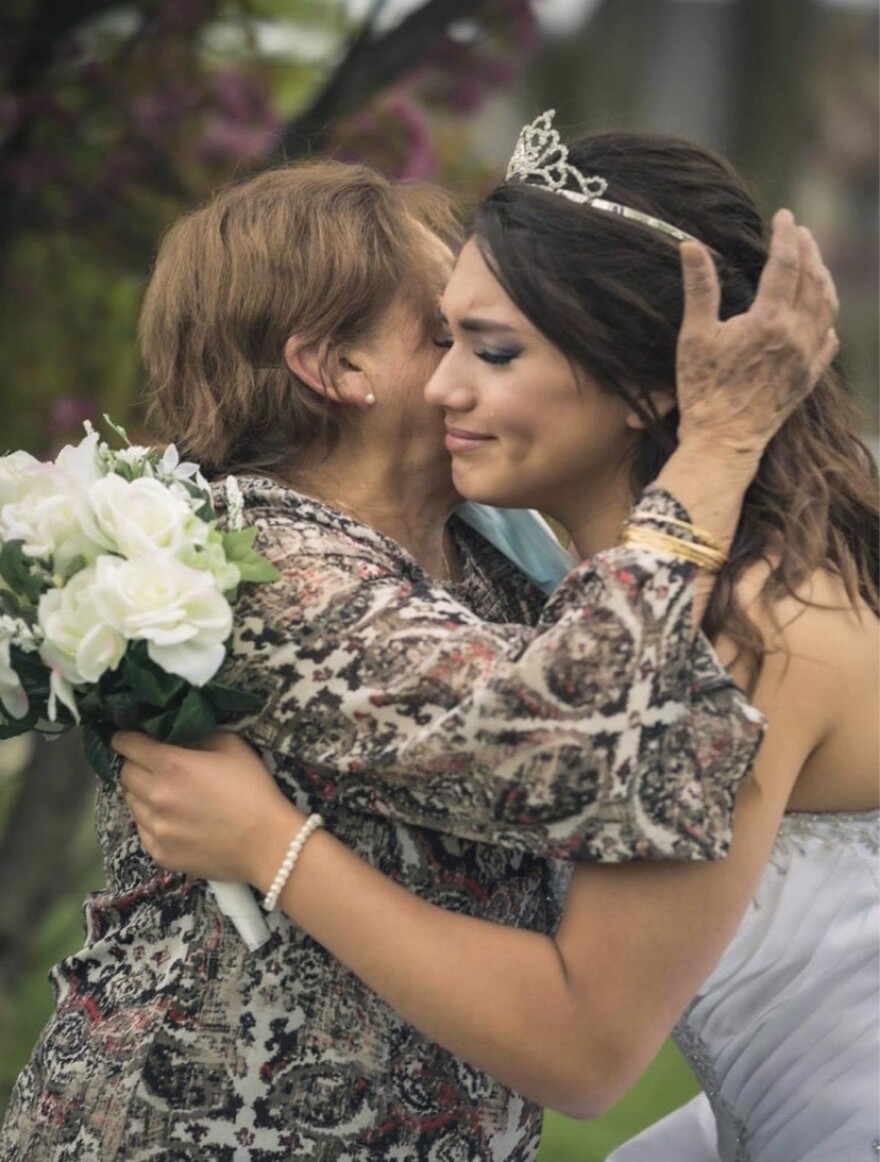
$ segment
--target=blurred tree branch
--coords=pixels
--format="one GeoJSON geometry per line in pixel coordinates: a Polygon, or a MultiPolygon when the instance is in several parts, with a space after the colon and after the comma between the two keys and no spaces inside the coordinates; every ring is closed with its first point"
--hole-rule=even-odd
{"type": "Polygon", "coordinates": [[[384,4],[376,4],[368,20],[351,42],[342,60],[309,106],[288,123],[281,142],[280,154],[289,159],[319,150],[334,122],[357,110],[378,90],[390,86],[413,66],[428,47],[458,19],[475,17],[488,6],[486,0],[429,0],[384,34],[376,35],[375,22],[384,4]]]}
{"type": "MultiPolygon", "coordinates": [[[[0,140],[0,272],[3,267],[8,249],[19,232],[41,224],[41,216],[33,198],[22,195],[13,179],[14,163],[27,156],[32,143],[35,122],[20,113],[29,99],[37,95],[68,37],[96,18],[120,7],[119,0],[13,0],[11,7],[0,19],[3,47],[0,57],[0,94],[12,126],[0,140]]],[[[0,121],[0,135],[4,127],[0,121]]]]}
{"type": "MultiPolygon", "coordinates": [[[[134,7],[117,0],[14,0],[0,21],[0,273],[19,235],[54,229],[88,231],[94,226],[113,235],[122,253],[133,248],[132,260],[140,264],[146,256],[145,236],[153,239],[164,224],[161,207],[178,205],[201,195],[204,174],[192,165],[211,117],[252,117],[254,126],[261,113],[234,99],[223,108],[224,95],[216,90],[218,68],[206,66],[199,47],[201,33],[215,19],[257,20],[249,0],[156,0],[134,7]],[[95,20],[116,12],[129,18],[124,22],[95,37],[95,20]],[[140,233],[134,221],[146,206],[160,217],[140,233]],[[132,207],[134,214],[107,213],[115,205],[132,207]]],[[[484,34],[494,21],[495,35],[527,11],[524,0],[427,0],[391,27],[378,31],[386,0],[374,0],[366,17],[351,36],[336,65],[304,108],[272,132],[272,152],[249,158],[228,156],[227,165],[268,164],[321,151],[327,144],[332,128],[347,116],[362,112],[376,95],[402,79],[440,43],[450,44],[447,31],[456,20],[468,19],[484,34]]]]}
{"type": "Polygon", "coordinates": [[[16,95],[33,89],[53,62],[59,44],[75,29],[80,28],[96,17],[119,7],[119,0],[39,0],[31,5],[18,0],[0,20],[0,28],[7,43],[8,60],[4,62],[3,89],[16,95]]]}

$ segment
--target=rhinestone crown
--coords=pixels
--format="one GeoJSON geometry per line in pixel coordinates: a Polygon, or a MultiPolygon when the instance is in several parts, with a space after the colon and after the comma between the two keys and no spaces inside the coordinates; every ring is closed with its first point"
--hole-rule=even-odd
{"type": "Polygon", "coordinates": [[[550,109],[540,115],[522,129],[506,171],[506,181],[516,180],[547,189],[579,204],[588,204],[592,207],[646,225],[667,235],[678,241],[695,240],[693,236],[662,220],[642,212],[604,198],[608,183],[599,175],[586,176],[568,162],[569,151],[552,125],[555,109],[550,109]]]}

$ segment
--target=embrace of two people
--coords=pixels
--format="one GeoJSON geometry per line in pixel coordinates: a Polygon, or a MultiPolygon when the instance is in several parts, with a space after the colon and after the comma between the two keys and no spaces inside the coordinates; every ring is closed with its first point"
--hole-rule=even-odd
{"type": "Polygon", "coordinates": [[[86,946],[55,968],[56,1010],[17,1083],[0,1138],[1,1162],[286,1162],[290,1161],[529,1162],[537,1151],[542,1106],[595,1117],[631,1086],[673,1029],[706,1093],[615,1153],[614,1162],[856,1162],[877,1155],[877,527],[874,465],[848,424],[846,395],[834,367],[836,292],[810,233],[783,209],[768,232],[743,182],[723,159],[688,141],[634,133],[594,134],[564,146],[546,113],[522,132],[506,177],[478,207],[464,237],[443,193],[329,161],[279,169],[226,188],[163,238],[142,310],[141,339],[156,430],[218,483],[235,474],[258,545],[283,575],[240,598],[226,678],[261,695],[262,708],[202,747],[184,751],[129,732],[116,735],[125,796],[101,790],[97,816],[108,885],[86,901],[86,946]],[[209,894],[204,880],[243,880],[267,898],[270,940],[250,953],[209,894]],[[570,558],[535,511],[569,533],[570,558]]]}

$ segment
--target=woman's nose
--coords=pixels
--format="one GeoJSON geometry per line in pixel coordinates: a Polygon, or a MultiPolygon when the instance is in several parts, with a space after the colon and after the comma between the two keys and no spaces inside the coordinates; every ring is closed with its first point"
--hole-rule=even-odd
{"type": "Polygon", "coordinates": [[[447,410],[458,411],[466,410],[473,405],[473,394],[466,377],[461,374],[461,361],[456,357],[454,349],[450,349],[444,356],[425,386],[425,398],[429,403],[447,410]]]}

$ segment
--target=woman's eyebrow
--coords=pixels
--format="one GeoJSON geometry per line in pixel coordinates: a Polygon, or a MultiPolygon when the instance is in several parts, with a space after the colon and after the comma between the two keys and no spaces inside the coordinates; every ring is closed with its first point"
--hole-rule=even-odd
{"type": "MultiPolygon", "coordinates": [[[[465,332],[474,333],[500,332],[507,333],[514,333],[518,329],[513,326],[499,321],[477,317],[466,317],[457,322],[458,327],[465,332]]],[[[441,309],[440,318],[443,323],[448,326],[448,321],[441,309]]]]}

